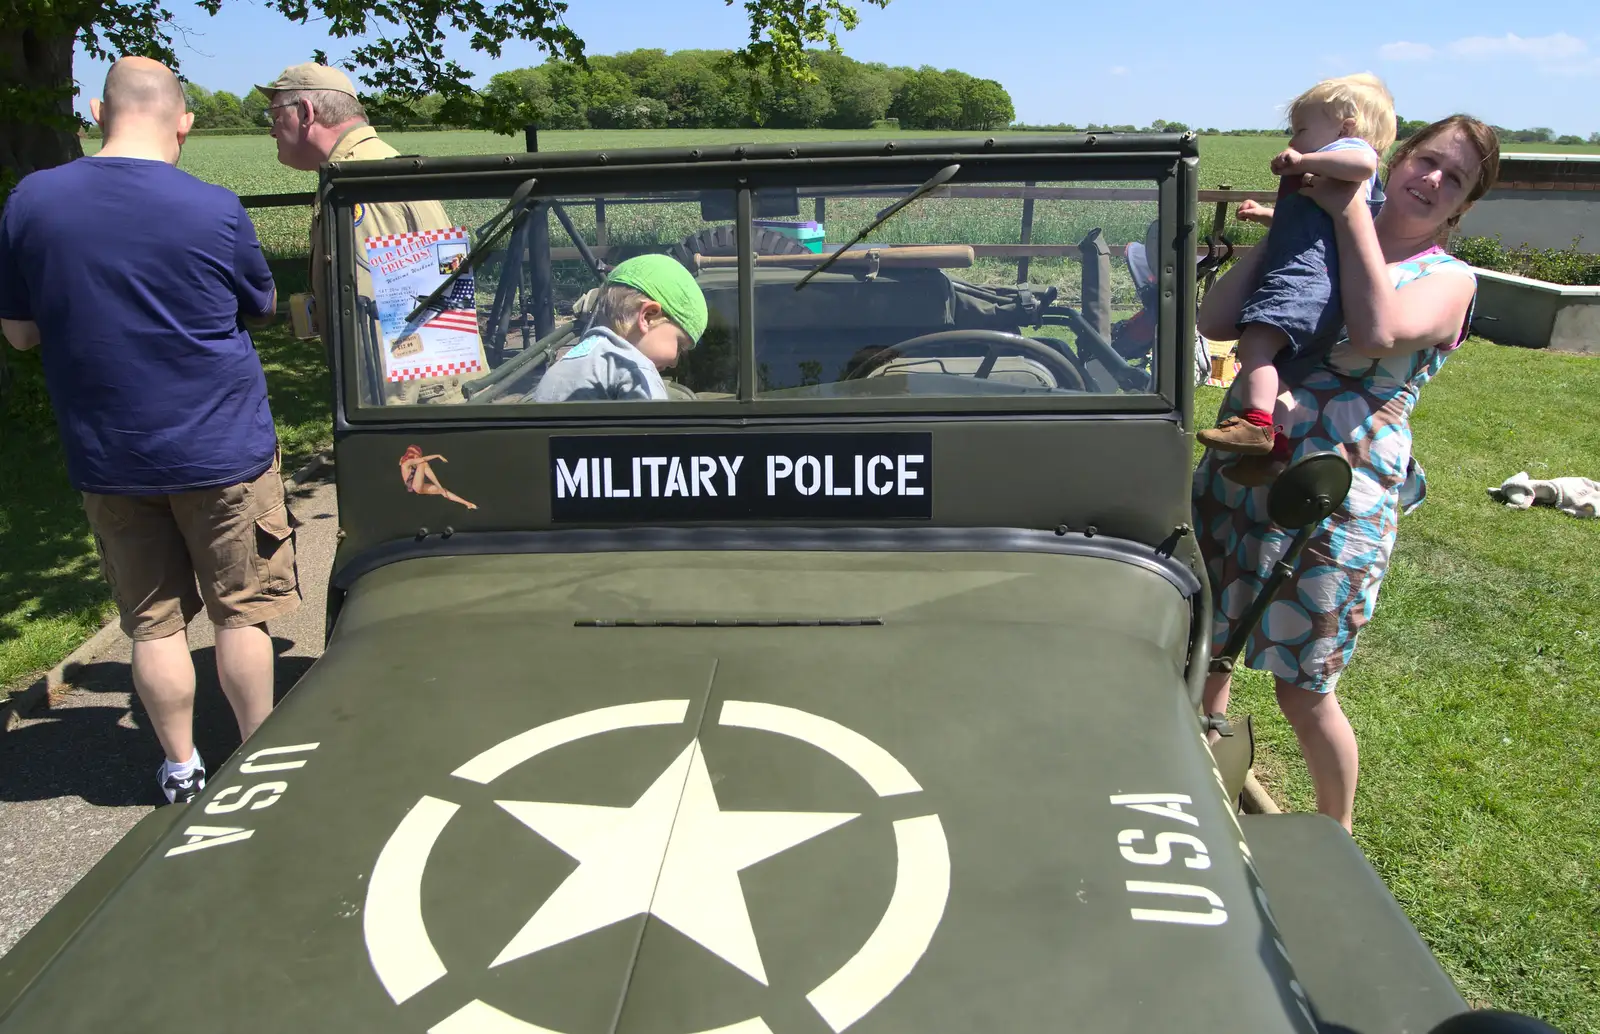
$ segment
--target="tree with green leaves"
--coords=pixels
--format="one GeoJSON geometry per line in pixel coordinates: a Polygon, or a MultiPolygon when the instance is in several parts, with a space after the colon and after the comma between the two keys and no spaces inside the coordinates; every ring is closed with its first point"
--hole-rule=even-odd
{"type": "Polygon", "coordinates": [[[898,118],[903,128],[928,129],[954,129],[961,124],[963,113],[963,84],[959,78],[963,73],[942,72],[927,65],[909,73],[888,111],[888,116],[898,118]]]}
{"type": "Polygon", "coordinates": [[[987,79],[968,78],[962,85],[962,129],[989,130],[1008,126],[1015,116],[1012,100],[1002,85],[996,81],[987,79]]]}
{"type": "MultiPolygon", "coordinates": [[[[506,133],[522,128],[520,105],[500,107],[474,89],[473,75],[445,53],[446,31],[469,32],[472,49],[498,59],[510,40],[530,41],[553,57],[585,66],[585,44],[564,22],[565,0],[503,0],[491,5],[440,0],[261,0],[264,6],[299,24],[321,18],[333,40],[373,38],[339,61],[368,91],[363,98],[375,119],[391,120],[397,111],[411,118],[414,104],[432,93],[440,99],[433,118],[447,124],[487,124],[506,133]],[[400,26],[399,33],[383,33],[383,26],[400,26]]],[[[5,0],[0,5],[0,197],[20,176],[82,156],[72,63],[75,44],[97,59],[139,54],[155,58],[182,72],[172,45],[172,13],[161,0],[5,0]]],[[[822,43],[837,51],[836,27],[851,31],[859,20],[852,0],[745,0],[750,42],[736,54],[749,75],[752,97],[794,83],[816,83],[816,74],[806,56],[807,44],[822,43]]],[[[617,101],[622,119],[657,119],[657,108],[630,106],[624,97],[617,101]]],[[[228,0],[195,0],[198,7],[214,17],[228,0]]],[[[326,52],[316,51],[311,58],[328,64],[326,52]]],[[[863,0],[883,8],[889,0],[863,0]]]]}
{"type": "Polygon", "coordinates": [[[651,48],[589,58],[585,66],[552,58],[540,66],[499,72],[490,79],[470,126],[509,132],[530,122],[549,129],[648,127],[693,128],[744,128],[758,125],[785,128],[869,128],[896,108],[905,127],[984,131],[1007,126],[1015,116],[1011,98],[999,83],[952,70],[896,68],[859,62],[837,51],[818,48],[804,52],[814,78],[787,77],[774,82],[751,71],[734,51],[686,50],[670,53],[651,48]]]}
{"type": "Polygon", "coordinates": [[[233,129],[248,128],[252,123],[240,97],[227,91],[211,91],[201,85],[190,82],[183,85],[188,108],[195,115],[194,129],[233,129]]]}
{"type": "Polygon", "coordinates": [[[862,64],[836,52],[812,52],[811,62],[830,98],[831,110],[824,124],[831,128],[864,128],[885,117],[898,87],[903,82],[904,74],[896,74],[883,64],[862,64]]]}

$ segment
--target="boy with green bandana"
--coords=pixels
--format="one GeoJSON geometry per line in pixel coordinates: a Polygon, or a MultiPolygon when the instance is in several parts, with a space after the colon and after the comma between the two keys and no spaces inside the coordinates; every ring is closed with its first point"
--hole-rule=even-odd
{"type": "Polygon", "coordinates": [[[686,267],[666,254],[647,254],[628,259],[613,269],[600,289],[585,336],[548,370],[528,400],[542,402],[630,399],[667,400],[669,396],[659,372],[674,367],[684,352],[695,347],[705,330],[709,316],[703,293],[686,267]]]}

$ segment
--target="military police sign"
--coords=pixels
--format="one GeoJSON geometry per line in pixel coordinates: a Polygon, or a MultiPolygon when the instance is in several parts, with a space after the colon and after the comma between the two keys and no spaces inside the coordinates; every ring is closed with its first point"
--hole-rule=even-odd
{"type": "Polygon", "coordinates": [[[931,519],[933,494],[931,436],[926,433],[884,433],[880,434],[614,435],[555,437],[550,442],[551,508],[556,522],[708,520],[832,520],[931,519]]]}

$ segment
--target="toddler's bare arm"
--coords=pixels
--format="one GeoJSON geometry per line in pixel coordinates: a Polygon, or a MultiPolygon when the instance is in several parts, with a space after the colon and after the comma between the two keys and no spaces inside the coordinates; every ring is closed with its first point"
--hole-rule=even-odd
{"type": "Polygon", "coordinates": [[[1374,152],[1364,149],[1346,149],[1302,154],[1297,167],[1293,172],[1314,174],[1347,181],[1360,182],[1369,179],[1376,171],[1377,164],[1374,152]]]}

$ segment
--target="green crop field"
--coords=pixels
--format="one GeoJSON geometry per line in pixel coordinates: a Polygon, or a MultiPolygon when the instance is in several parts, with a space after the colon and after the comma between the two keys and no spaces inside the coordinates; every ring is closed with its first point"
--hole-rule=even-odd
{"type": "MultiPolygon", "coordinates": [[[[289,169],[277,162],[274,140],[264,135],[193,137],[186,145],[179,166],[203,180],[225,186],[241,195],[313,191],[317,174],[289,169]]],[[[718,144],[800,141],[929,138],[952,135],[946,132],[899,131],[890,135],[879,131],[730,129],[726,130],[615,130],[545,131],[539,137],[543,150],[590,150],[718,144]]],[[[1205,136],[1200,139],[1202,189],[1226,185],[1234,189],[1271,190],[1276,182],[1268,167],[1271,157],[1287,143],[1284,137],[1246,137],[1205,136]]],[[[520,152],[524,144],[520,138],[470,131],[383,132],[383,138],[402,153],[435,156],[520,152]]],[[[277,258],[294,258],[306,254],[308,213],[306,208],[255,209],[251,214],[267,252],[277,258]]],[[[1507,144],[1506,151],[1600,153],[1600,145],[1507,144]]],[[[1230,218],[1227,234],[1238,243],[1251,242],[1262,236],[1260,227],[1238,224],[1230,218]]],[[[1015,213],[1006,212],[1009,227],[1017,226],[1015,213]]],[[[99,141],[86,141],[85,150],[93,152],[99,141]]],[[[998,242],[1001,238],[989,235],[987,242],[998,242]]]]}

